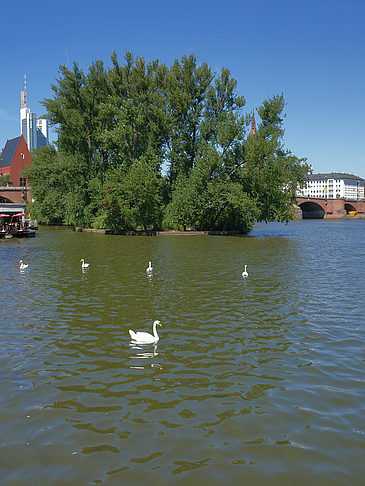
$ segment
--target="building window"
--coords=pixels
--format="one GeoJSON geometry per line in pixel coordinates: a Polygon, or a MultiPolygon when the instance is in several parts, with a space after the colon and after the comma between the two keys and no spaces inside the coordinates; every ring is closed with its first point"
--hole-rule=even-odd
{"type": "Polygon", "coordinates": [[[25,178],[21,178],[20,177],[19,182],[20,187],[25,187],[26,185],[26,180],[25,178]]]}

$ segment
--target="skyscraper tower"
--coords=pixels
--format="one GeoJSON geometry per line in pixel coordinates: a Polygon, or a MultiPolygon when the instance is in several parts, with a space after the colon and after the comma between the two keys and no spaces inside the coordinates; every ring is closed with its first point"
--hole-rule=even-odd
{"type": "Polygon", "coordinates": [[[27,106],[27,96],[26,77],[26,73],[24,76],[24,91],[20,91],[20,130],[24,137],[30,152],[34,149],[38,147],[37,138],[37,122],[36,115],[30,111],[30,110],[27,106]]]}

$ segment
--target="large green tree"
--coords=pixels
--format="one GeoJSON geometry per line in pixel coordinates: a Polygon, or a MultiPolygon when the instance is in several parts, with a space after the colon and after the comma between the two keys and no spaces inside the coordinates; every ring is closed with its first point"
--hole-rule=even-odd
{"type": "Polygon", "coordinates": [[[73,64],[73,70],[61,65],[59,70],[61,75],[57,80],[57,85],[51,85],[55,96],[51,99],[46,99],[42,102],[47,111],[47,117],[55,128],[58,135],[58,148],[63,152],[81,157],[88,163],[93,163],[97,160],[104,164],[108,159],[108,154],[100,141],[101,133],[106,129],[106,121],[101,112],[101,104],[107,97],[109,93],[109,87],[107,81],[107,74],[101,61],[94,61],[86,74],[80,69],[77,63],[73,64]]]}
{"type": "Polygon", "coordinates": [[[258,110],[261,120],[256,134],[248,138],[244,146],[244,167],[242,171],[242,184],[248,194],[257,200],[257,206],[259,210],[258,221],[276,221],[287,222],[294,218],[294,205],[296,201],[296,188],[304,183],[308,168],[304,158],[298,158],[285,148],[283,142],[284,131],[283,125],[285,101],[282,93],[266,100],[258,110]]]}
{"type": "Polygon", "coordinates": [[[109,170],[104,182],[97,184],[94,179],[93,185],[94,195],[99,199],[100,207],[93,227],[131,230],[136,229],[150,230],[160,228],[162,215],[160,190],[161,188],[161,180],[152,169],[149,161],[142,157],[136,160],[128,170],[120,166],[109,170]]]}
{"type": "Polygon", "coordinates": [[[166,209],[163,224],[165,228],[176,228],[183,229],[190,228],[200,230],[235,230],[245,233],[249,232],[257,218],[258,212],[256,202],[245,193],[241,184],[233,178],[224,165],[222,157],[216,150],[210,147],[206,147],[206,152],[197,162],[194,168],[190,171],[189,176],[180,175],[174,187],[171,200],[166,209]]]}
{"type": "Polygon", "coordinates": [[[87,181],[95,175],[82,157],[68,154],[56,149],[52,146],[46,146],[32,153],[33,164],[23,171],[30,184],[33,201],[31,208],[32,216],[41,223],[82,225],[90,224],[90,218],[87,214],[87,210],[90,200],[87,181]]]}
{"type": "Polygon", "coordinates": [[[135,160],[147,153],[151,154],[153,160],[158,166],[154,168],[159,170],[163,159],[163,148],[167,140],[168,132],[167,116],[165,105],[164,85],[166,84],[167,68],[156,60],[146,63],[144,58],[139,57],[135,59],[131,53],[126,52],[124,65],[120,65],[115,52],[112,56],[112,67],[109,71],[108,78],[110,93],[102,102],[100,107],[103,118],[107,121],[105,129],[99,138],[100,142],[108,151],[112,155],[113,165],[123,165],[127,167],[131,166],[135,160]]]}
{"type": "Polygon", "coordinates": [[[211,82],[214,76],[206,63],[198,64],[195,56],[191,55],[182,57],[181,63],[177,59],[170,68],[167,85],[167,106],[170,124],[170,135],[167,145],[167,157],[169,168],[170,183],[173,184],[179,174],[188,175],[189,171],[195,164],[201,140],[201,125],[204,118],[206,99],[211,82]]]}
{"type": "Polygon", "coordinates": [[[245,98],[238,93],[237,82],[226,67],[216,74],[206,63],[199,64],[195,55],[184,56],[168,67],[156,60],[148,62],[127,52],[121,64],[114,52],[111,58],[111,67],[107,69],[101,61],[94,61],[85,74],[75,62],[71,69],[61,65],[60,75],[53,87],[54,98],[44,100],[47,116],[58,132],[57,150],[49,147],[36,152],[33,166],[28,172],[34,198],[33,213],[41,221],[126,229],[153,229],[162,225],[166,228],[232,229],[247,233],[256,221],[287,221],[292,218],[296,187],[303,182],[307,169],[304,159],[299,159],[283,146],[284,97],[280,94],[267,100],[257,109],[260,120],[256,135],[246,137],[250,116],[244,113],[245,98]]]}

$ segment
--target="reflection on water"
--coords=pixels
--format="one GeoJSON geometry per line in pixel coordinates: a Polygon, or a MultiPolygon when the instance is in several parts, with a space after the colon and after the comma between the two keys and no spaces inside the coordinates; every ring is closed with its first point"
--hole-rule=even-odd
{"type": "Polygon", "coordinates": [[[1,450],[2,484],[165,484],[194,485],[204,480],[215,486],[229,480],[232,484],[306,484],[362,484],[364,435],[364,286],[364,248],[365,224],[361,221],[303,221],[287,225],[258,225],[251,237],[118,237],[73,232],[63,228],[42,228],[32,241],[9,240],[0,244],[2,299],[0,306],[1,346],[1,450]],[[158,345],[132,345],[127,329],[144,329],[157,318],[165,324],[158,345]],[[30,261],[29,270],[19,273],[18,260],[30,261]],[[146,263],[152,257],[154,273],[146,278],[146,263]],[[86,271],[80,270],[80,255],[91,264],[86,271]],[[245,263],[250,276],[241,278],[245,263]]]}
{"type": "MultiPolygon", "coordinates": [[[[148,359],[149,361],[147,366],[154,366],[162,368],[162,366],[150,360],[158,355],[157,345],[138,345],[130,343],[131,351],[134,352],[134,355],[131,355],[131,360],[136,359],[140,360],[148,359]],[[151,347],[153,349],[147,349],[151,347]]],[[[131,364],[130,368],[140,369],[144,369],[144,365],[142,366],[132,366],[131,364]]]]}

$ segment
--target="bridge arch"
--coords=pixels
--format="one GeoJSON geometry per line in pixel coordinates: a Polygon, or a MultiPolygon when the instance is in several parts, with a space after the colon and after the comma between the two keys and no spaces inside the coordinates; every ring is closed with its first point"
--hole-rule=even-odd
{"type": "Polygon", "coordinates": [[[300,204],[299,205],[299,206],[302,211],[302,218],[305,219],[323,219],[325,216],[325,211],[321,205],[316,202],[312,201],[307,201],[300,204]]]}
{"type": "Polygon", "coordinates": [[[346,214],[347,214],[351,211],[356,211],[356,207],[355,206],[348,202],[346,202],[345,205],[346,214]]]}

